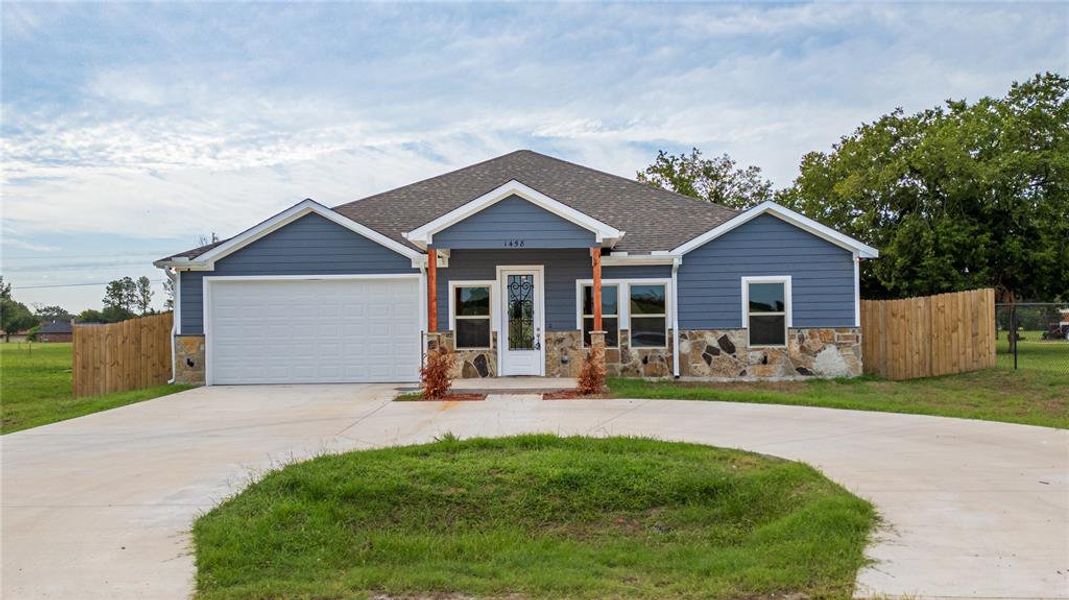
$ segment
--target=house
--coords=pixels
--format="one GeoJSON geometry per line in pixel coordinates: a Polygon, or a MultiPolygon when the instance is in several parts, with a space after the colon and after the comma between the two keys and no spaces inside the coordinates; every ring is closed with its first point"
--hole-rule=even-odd
{"type": "Polygon", "coordinates": [[[39,342],[71,342],[73,337],[72,325],[70,321],[55,320],[40,323],[37,330],[36,339],[39,342]]]}
{"type": "Polygon", "coordinates": [[[608,373],[626,376],[754,378],[857,375],[861,373],[858,261],[878,256],[873,248],[770,201],[741,213],[524,149],[331,209],[307,199],[229,239],[161,259],[155,263],[176,280],[176,380],[209,384],[416,381],[424,350],[442,344],[459,352],[458,376],[574,376],[589,344],[605,342],[608,373]]]}

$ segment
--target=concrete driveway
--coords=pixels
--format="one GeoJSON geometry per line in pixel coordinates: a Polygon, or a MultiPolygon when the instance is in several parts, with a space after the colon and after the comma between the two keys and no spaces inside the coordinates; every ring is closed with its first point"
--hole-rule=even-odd
{"type": "Polygon", "coordinates": [[[868,551],[877,562],[859,575],[860,594],[985,598],[1069,598],[1069,431],[941,418],[796,407],[673,401],[542,401],[532,398],[460,403],[388,403],[393,391],[387,386],[336,385],[203,388],[2,437],[2,594],[4,598],[184,598],[191,592],[194,571],[187,534],[192,519],[269,467],[323,452],[426,441],[449,430],[463,437],[537,431],[602,435],[637,434],[741,448],[808,462],[854,492],[875,502],[888,525],[868,551]]]}

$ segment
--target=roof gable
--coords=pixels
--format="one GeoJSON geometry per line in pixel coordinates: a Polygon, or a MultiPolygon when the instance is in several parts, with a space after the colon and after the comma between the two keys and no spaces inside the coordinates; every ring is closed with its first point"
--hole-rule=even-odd
{"type": "Polygon", "coordinates": [[[203,270],[213,270],[215,262],[309,214],[315,214],[344,227],[401,255],[412,260],[414,265],[423,259],[424,255],[336,212],[310,199],[306,199],[233,237],[219,243],[203,247],[203,252],[191,256],[187,253],[162,259],[153,263],[158,267],[172,266],[203,270]]]}
{"type": "Polygon", "coordinates": [[[672,254],[683,255],[717,238],[762,215],[768,214],[829,242],[852,252],[863,258],[876,258],[879,254],[877,250],[857,240],[836,231],[796,212],[771,201],[766,201],[742,213],[722,224],[700,235],[673,249],[672,254]]]}
{"type": "Polygon", "coordinates": [[[510,181],[409,232],[401,234],[409,241],[421,247],[433,244],[434,234],[456,228],[460,224],[479,215],[485,215],[485,211],[503,202],[518,198],[520,202],[527,202],[578,228],[582,228],[593,234],[595,244],[609,246],[613,245],[623,237],[624,232],[560,202],[526,185],[514,180],[510,181]]]}

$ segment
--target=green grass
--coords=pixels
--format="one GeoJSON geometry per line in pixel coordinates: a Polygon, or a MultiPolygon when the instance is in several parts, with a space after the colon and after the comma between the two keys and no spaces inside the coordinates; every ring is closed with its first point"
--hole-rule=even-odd
{"type": "Polygon", "coordinates": [[[847,379],[773,383],[699,383],[626,379],[610,379],[609,386],[613,397],[700,400],[797,405],[944,416],[1069,428],[1069,343],[1062,341],[1043,342],[1035,332],[1019,345],[1019,370],[1012,371],[1012,355],[1005,355],[1006,341],[1002,338],[996,368],[968,373],[903,381],[891,381],[870,377],[847,379]]]}
{"type": "Polygon", "coordinates": [[[629,438],[598,439],[541,435],[459,441],[451,436],[432,444],[325,456],[276,471],[197,520],[193,528],[197,569],[196,590],[200,599],[325,598],[366,598],[381,594],[411,598],[477,597],[510,598],[759,598],[798,592],[810,598],[850,598],[857,570],[864,564],[863,549],[876,520],[872,507],[801,463],[705,446],[629,438]]]}
{"type": "Polygon", "coordinates": [[[145,389],[80,398],[72,397],[71,354],[73,346],[69,343],[27,344],[0,344],[0,433],[4,434],[97,412],[188,389],[190,386],[164,385],[145,389]]]}

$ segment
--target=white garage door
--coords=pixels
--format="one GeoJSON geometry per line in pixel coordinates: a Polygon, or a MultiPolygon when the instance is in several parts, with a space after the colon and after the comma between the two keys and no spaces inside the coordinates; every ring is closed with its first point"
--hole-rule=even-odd
{"type": "Polygon", "coordinates": [[[216,280],[206,280],[205,292],[208,304],[208,382],[216,384],[269,383],[395,382],[417,380],[420,365],[419,288],[418,279],[216,280]]]}

